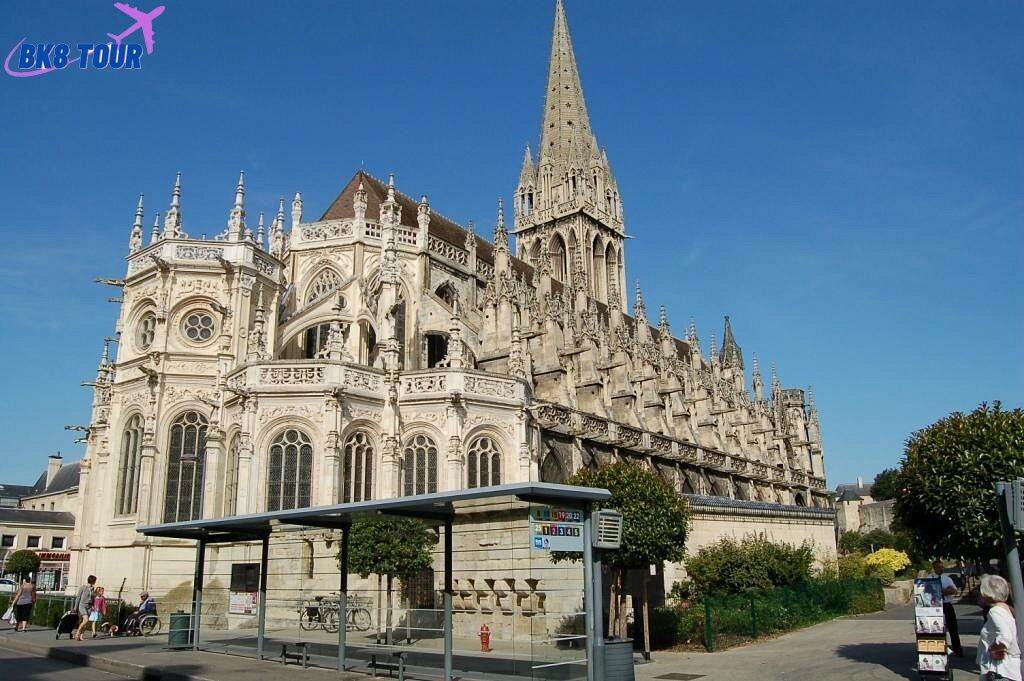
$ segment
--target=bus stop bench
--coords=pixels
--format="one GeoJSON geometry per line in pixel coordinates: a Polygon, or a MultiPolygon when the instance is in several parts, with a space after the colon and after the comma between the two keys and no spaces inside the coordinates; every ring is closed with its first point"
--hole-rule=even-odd
{"type": "Polygon", "coordinates": [[[388,677],[394,677],[394,672],[398,672],[398,681],[406,681],[406,658],[410,651],[391,648],[349,648],[350,653],[358,656],[371,658],[368,667],[376,677],[379,670],[387,670],[388,677]]]}
{"type": "Polygon", "coordinates": [[[291,643],[282,643],[280,658],[282,664],[287,664],[287,659],[293,659],[297,661],[301,661],[303,668],[307,668],[309,656],[308,650],[309,642],[293,642],[291,643]],[[289,645],[299,650],[289,651],[289,645]]]}

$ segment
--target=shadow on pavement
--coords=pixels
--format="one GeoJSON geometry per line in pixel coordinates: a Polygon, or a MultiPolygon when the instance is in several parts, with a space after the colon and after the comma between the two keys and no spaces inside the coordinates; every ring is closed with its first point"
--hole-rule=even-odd
{"type": "Polygon", "coordinates": [[[864,643],[841,645],[836,652],[840,657],[854,661],[881,666],[901,677],[910,680],[917,681],[918,677],[916,670],[916,645],[912,642],[901,642],[897,643],[864,643]]]}

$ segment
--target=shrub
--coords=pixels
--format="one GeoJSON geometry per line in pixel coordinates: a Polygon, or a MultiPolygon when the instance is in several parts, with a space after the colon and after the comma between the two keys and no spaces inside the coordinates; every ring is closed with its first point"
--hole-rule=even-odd
{"type": "Polygon", "coordinates": [[[866,578],[873,579],[880,581],[883,586],[891,586],[895,579],[895,575],[891,568],[887,565],[875,564],[866,564],[866,578]]]}
{"type": "Polygon", "coordinates": [[[864,561],[868,566],[880,565],[889,568],[894,574],[902,570],[912,563],[905,552],[889,548],[882,548],[864,557],[864,561]]]}
{"type": "Polygon", "coordinates": [[[812,545],[806,542],[798,546],[786,543],[773,543],[762,535],[749,535],[738,541],[731,538],[724,538],[715,544],[704,547],[686,561],[687,571],[693,581],[693,590],[699,593],[732,594],[755,590],[766,590],[776,587],[802,585],[810,580],[813,561],[812,545]]]}
{"type": "Polygon", "coordinates": [[[843,532],[838,541],[837,547],[841,554],[849,554],[861,552],[863,548],[863,535],[853,530],[848,530],[843,532]]]}
{"type": "Polygon", "coordinates": [[[660,649],[672,647],[679,643],[681,639],[682,615],[682,609],[670,607],[654,607],[650,613],[650,644],[653,649],[660,649]]]}
{"type": "Polygon", "coordinates": [[[865,578],[867,574],[867,567],[864,561],[863,555],[856,553],[838,557],[837,570],[838,580],[843,581],[856,580],[865,578]]]}
{"type": "Polygon", "coordinates": [[[686,601],[695,595],[693,582],[690,580],[683,580],[674,582],[668,594],[668,597],[678,602],[686,601]]]}

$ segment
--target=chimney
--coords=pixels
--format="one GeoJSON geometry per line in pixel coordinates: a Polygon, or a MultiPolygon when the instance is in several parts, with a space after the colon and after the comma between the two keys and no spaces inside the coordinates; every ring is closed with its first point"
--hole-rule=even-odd
{"type": "Polygon", "coordinates": [[[61,467],[62,463],[62,458],[59,452],[48,457],[48,464],[46,472],[46,480],[45,485],[47,489],[61,467]]]}
{"type": "Polygon", "coordinates": [[[864,487],[863,477],[862,476],[858,476],[857,483],[858,481],[858,489],[863,489],[864,487]]]}

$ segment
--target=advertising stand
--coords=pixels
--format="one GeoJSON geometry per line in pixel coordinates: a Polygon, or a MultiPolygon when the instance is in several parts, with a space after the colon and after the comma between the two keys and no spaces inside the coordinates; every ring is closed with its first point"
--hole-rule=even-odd
{"type": "Polygon", "coordinates": [[[946,643],[946,628],[943,610],[943,597],[940,579],[936,578],[915,579],[914,587],[915,621],[917,668],[921,679],[950,679],[948,668],[948,659],[946,643]]]}

